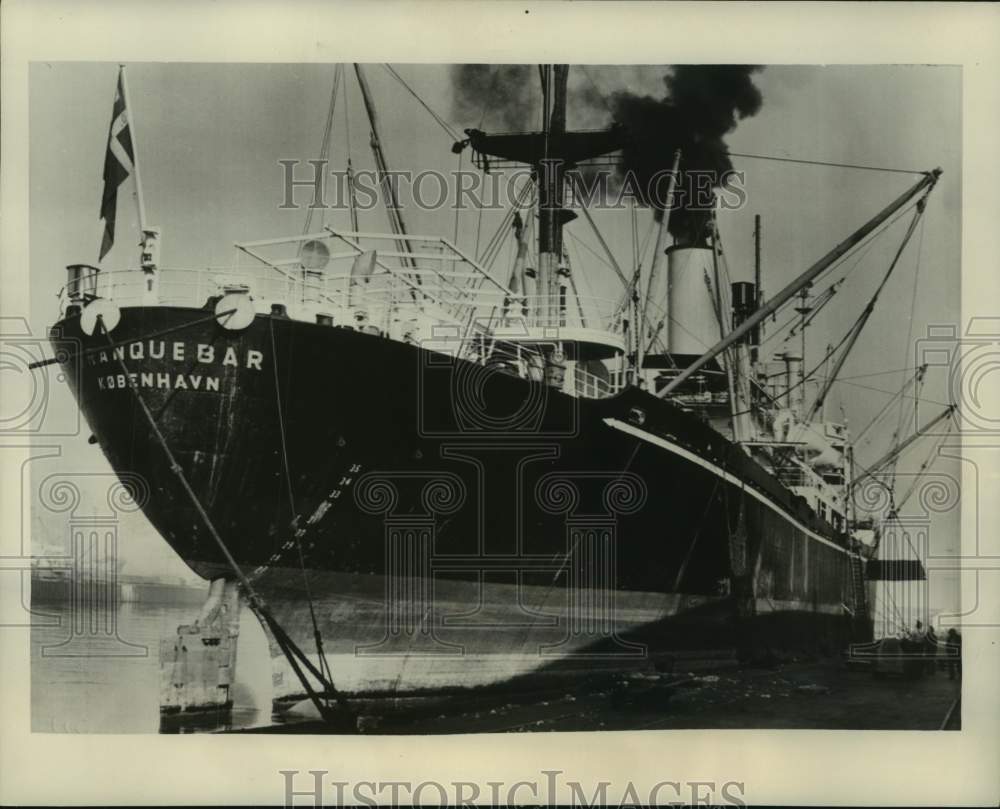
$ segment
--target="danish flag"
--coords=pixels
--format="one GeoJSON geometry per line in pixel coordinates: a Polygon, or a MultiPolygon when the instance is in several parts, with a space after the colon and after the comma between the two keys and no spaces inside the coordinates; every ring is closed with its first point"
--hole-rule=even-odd
{"type": "Polygon", "coordinates": [[[120,68],[109,133],[103,174],[104,186],[100,212],[100,218],[104,220],[104,230],[99,259],[103,259],[113,245],[114,241],[118,188],[132,172],[134,167],[134,153],[128,113],[126,107],[122,73],[120,68]]]}

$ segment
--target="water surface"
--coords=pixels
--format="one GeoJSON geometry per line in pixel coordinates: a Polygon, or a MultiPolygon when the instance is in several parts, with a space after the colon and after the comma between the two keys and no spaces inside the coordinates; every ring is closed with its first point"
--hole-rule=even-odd
{"type": "MultiPolygon", "coordinates": [[[[128,733],[159,733],[159,650],[161,638],[173,638],[179,625],[191,623],[199,610],[197,605],[122,603],[106,622],[99,615],[74,613],[68,602],[33,603],[31,639],[31,719],[33,732],[128,733]]],[[[270,723],[270,667],[264,635],[252,613],[243,610],[230,727],[244,727],[270,723]]],[[[219,729],[213,721],[206,723],[185,723],[181,731],[201,731],[219,729]]]]}

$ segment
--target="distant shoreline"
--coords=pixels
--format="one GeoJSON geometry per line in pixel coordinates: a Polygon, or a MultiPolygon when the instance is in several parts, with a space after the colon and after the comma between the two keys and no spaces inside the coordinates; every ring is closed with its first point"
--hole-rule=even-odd
{"type": "MultiPolygon", "coordinates": [[[[153,579],[129,578],[116,580],[113,585],[115,592],[114,599],[119,603],[185,603],[200,604],[206,599],[208,587],[207,583],[193,584],[157,581],[153,579]]],[[[110,583],[89,578],[76,580],[69,576],[40,576],[34,571],[31,577],[31,603],[54,603],[71,601],[76,591],[78,598],[98,587],[107,587],[110,583]]]]}

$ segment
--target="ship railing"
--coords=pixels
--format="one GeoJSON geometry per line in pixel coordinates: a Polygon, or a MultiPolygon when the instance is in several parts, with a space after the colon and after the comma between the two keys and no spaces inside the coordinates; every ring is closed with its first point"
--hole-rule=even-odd
{"type": "Polygon", "coordinates": [[[611,375],[608,380],[583,369],[576,365],[573,369],[573,382],[576,394],[583,398],[597,399],[606,398],[617,394],[621,390],[621,386],[614,381],[615,377],[611,375]]]}
{"type": "Polygon", "coordinates": [[[293,319],[330,322],[378,331],[394,339],[423,339],[433,334],[439,325],[458,330],[460,355],[471,337],[519,322],[528,327],[582,328],[620,334],[624,325],[614,300],[579,296],[566,291],[548,312],[541,312],[540,296],[519,294],[493,278],[484,266],[444,237],[374,233],[326,229],[321,232],[236,244],[238,261],[231,266],[192,268],[159,267],[153,273],[138,269],[104,271],[84,265],[74,265],[61,295],[63,306],[99,297],[112,299],[120,305],[171,305],[201,307],[211,298],[230,293],[248,293],[258,311],[269,312],[278,304],[293,319]]]}
{"type": "Polygon", "coordinates": [[[463,315],[467,312],[488,319],[491,311],[503,309],[500,294],[481,294],[477,300],[457,305],[454,296],[449,297],[454,279],[433,277],[423,284],[410,286],[399,284],[385,272],[361,278],[350,272],[319,272],[301,267],[287,267],[276,273],[272,267],[259,265],[191,268],[160,267],[154,274],[134,269],[77,272],[60,292],[60,311],[72,304],[82,305],[96,298],[110,299],[121,306],[162,305],[201,307],[211,298],[230,293],[248,293],[258,311],[267,312],[279,304],[289,317],[312,321],[322,314],[343,325],[375,325],[388,335],[391,323],[403,324],[415,319],[427,324],[461,325],[472,318],[463,315]],[[155,280],[155,293],[150,290],[150,280],[155,280]]]}
{"type": "Polygon", "coordinates": [[[508,309],[513,313],[526,312],[528,320],[552,327],[593,329],[620,335],[624,328],[624,319],[622,313],[618,311],[618,303],[617,299],[595,296],[572,295],[568,294],[554,302],[537,295],[519,296],[508,309]]]}
{"type": "Polygon", "coordinates": [[[430,304],[449,314],[471,334],[523,313],[532,324],[588,328],[620,333],[624,325],[616,300],[570,294],[569,290],[543,312],[541,296],[516,292],[493,277],[484,266],[445,237],[411,234],[406,235],[339,230],[327,226],[324,232],[237,244],[239,251],[282,275],[303,272],[312,276],[305,286],[308,293],[321,278],[327,288],[320,290],[329,296],[342,294],[344,289],[329,289],[353,280],[355,292],[362,282],[369,297],[381,296],[394,306],[421,308],[430,304]],[[324,265],[310,270],[308,265],[324,265]]]}
{"type": "Polygon", "coordinates": [[[786,486],[821,490],[830,488],[831,484],[827,483],[820,474],[803,462],[792,457],[774,467],[775,476],[786,486]]]}
{"type": "Polygon", "coordinates": [[[795,466],[781,466],[774,469],[775,475],[780,482],[786,486],[793,487],[802,487],[811,486],[813,482],[811,478],[802,468],[795,466]]]}
{"type": "MultiPolygon", "coordinates": [[[[522,378],[541,378],[545,362],[545,355],[539,346],[517,341],[511,342],[491,339],[486,335],[479,335],[473,342],[473,348],[468,359],[522,378]]],[[[622,388],[625,375],[608,372],[606,378],[589,371],[578,363],[570,360],[565,363],[566,373],[563,388],[566,393],[583,398],[599,399],[616,395],[622,388]]]]}
{"type": "Polygon", "coordinates": [[[483,266],[447,239],[435,236],[354,231],[327,227],[322,232],[239,243],[235,246],[241,253],[270,268],[281,276],[303,272],[308,275],[307,284],[348,279],[369,284],[378,281],[383,295],[393,295],[401,304],[407,300],[418,306],[429,304],[450,312],[456,320],[467,322],[473,312],[493,300],[500,301],[513,294],[506,286],[495,280],[483,266]]]}
{"type": "Polygon", "coordinates": [[[149,284],[151,275],[138,268],[115,270],[101,270],[90,268],[83,274],[71,278],[58,294],[63,312],[69,304],[84,304],[96,298],[110,299],[122,306],[147,304],[153,302],[165,305],[200,306],[212,295],[227,287],[237,288],[246,286],[253,280],[243,271],[236,271],[231,267],[215,267],[185,268],[166,267],[156,270],[156,296],[151,295],[149,284]]]}
{"type": "Polygon", "coordinates": [[[710,406],[721,406],[729,404],[729,394],[725,391],[704,391],[699,393],[688,393],[671,396],[671,400],[683,406],[699,407],[710,406]]]}
{"type": "MultiPolygon", "coordinates": [[[[531,305],[520,296],[513,303],[483,289],[485,303],[470,308],[475,315],[471,330],[451,316],[445,307],[435,307],[429,299],[444,286],[430,280],[416,297],[423,305],[415,307],[410,287],[394,285],[374,273],[366,282],[348,273],[324,273],[322,278],[304,277],[303,269],[276,274],[268,267],[230,267],[158,268],[156,305],[202,307],[211,299],[229,293],[250,294],[258,311],[267,312],[276,303],[287,307],[289,316],[316,320],[327,316],[329,322],[365,330],[375,330],[388,337],[410,341],[428,340],[429,347],[485,364],[508,364],[510,371],[526,378],[543,365],[542,349],[531,342],[496,337],[493,332],[522,318],[527,325],[532,322],[519,307],[531,305]],[[436,340],[438,326],[451,326],[445,340],[436,340]]],[[[139,269],[97,271],[78,275],[60,291],[61,312],[70,304],[84,304],[96,298],[110,299],[122,307],[150,305],[147,273],[139,269]]],[[[571,361],[567,363],[566,392],[586,398],[601,398],[616,394],[621,387],[571,361]]],[[[582,297],[557,325],[592,327],[613,315],[614,300],[582,297]]]]}
{"type": "Polygon", "coordinates": [[[148,305],[202,307],[211,299],[230,293],[244,293],[250,296],[257,311],[263,313],[274,312],[277,305],[282,313],[293,319],[326,322],[380,333],[395,339],[421,340],[433,337],[437,328],[443,326],[450,328],[450,339],[440,349],[459,355],[467,336],[465,332],[468,320],[486,323],[496,320],[503,307],[500,297],[485,295],[469,311],[476,317],[463,319],[456,317],[455,307],[441,302],[442,285],[435,278],[422,286],[419,293],[410,287],[396,284],[384,273],[361,279],[349,272],[318,274],[311,270],[287,268],[275,273],[270,266],[252,266],[188,268],[161,267],[152,275],[138,268],[121,270],[76,269],[60,294],[60,310],[64,315],[68,305],[83,305],[96,298],[108,299],[123,307],[148,305]],[[150,291],[150,281],[155,279],[155,293],[150,291]]]}

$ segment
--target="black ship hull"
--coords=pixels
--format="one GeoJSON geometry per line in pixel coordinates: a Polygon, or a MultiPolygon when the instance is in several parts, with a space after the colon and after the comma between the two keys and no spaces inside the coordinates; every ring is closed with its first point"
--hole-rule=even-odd
{"type": "MultiPolygon", "coordinates": [[[[604,666],[636,670],[685,651],[732,648],[739,654],[807,647],[832,653],[865,636],[864,605],[854,602],[849,543],[743,452],[691,414],[634,388],[602,400],[570,397],[549,387],[437,352],[348,329],[260,315],[243,331],[226,331],[213,320],[210,308],[126,307],[110,337],[83,335],[76,316],[55,325],[52,339],[78,340],[84,351],[65,359],[74,394],[112,468],[144,478],[150,490],[142,508],[155,528],[196,573],[208,579],[235,577],[138,405],[144,400],[191,487],[233,556],[280,623],[304,649],[313,648],[312,603],[335,679],[346,692],[395,692],[486,685],[541,671],[573,674],[604,666]]],[[[299,691],[274,646],[276,695],[299,691]]]]}

